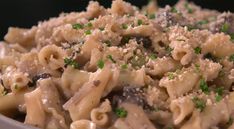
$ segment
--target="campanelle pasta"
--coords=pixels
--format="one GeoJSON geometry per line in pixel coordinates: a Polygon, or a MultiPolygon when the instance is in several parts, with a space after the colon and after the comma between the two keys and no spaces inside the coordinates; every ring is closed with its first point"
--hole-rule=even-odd
{"type": "Polygon", "coordinates": [[[29,29],[23,28],[10,27],[4,38],[0,43],[0,113],[4,115],[36,127],[44,129],[234,129],[234,108],[234,28],[234,14],[230,12],[221,13],[213,10],[203,9],[192,3],[182,0],[172,7],[168,5],[163,8],[157,6],[157,2],[152,0],[144,7],[140,9],[122,0],[114,0],[110,8],[105,8],[97,2],[91,1],[85,11],[79,12],[64,13],[57,17],[41,22],[29,29]]]}

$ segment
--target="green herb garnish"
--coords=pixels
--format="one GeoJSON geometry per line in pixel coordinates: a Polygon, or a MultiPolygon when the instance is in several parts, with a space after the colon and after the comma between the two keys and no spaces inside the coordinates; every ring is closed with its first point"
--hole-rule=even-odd
{"type": "Polygon", "coordinates": [[[201,47],[196,47],[195,49],[194,47],[194,52],[197,54],[201,54],[201,49],[202,51],[201,47]]]}
{"type": "Polygon", "coordinates": [[[14,87],[15,91],[16,90],[19,88],[17,84],[15,84],[14,87]]]}
{"type": "Polygon", "coordinates": [[[90,35],[92,33],[91,30],[86,30],[85,33],[85,35],[90,35]]]}
{"type": "Polygon", "coordinates": [[[153,60],[157,59],[157,55],[156,54],[152,54],[148,57],[153,60]]]}
{"type": "Polygon", "coordinates": [[[109,40],[104,41],[104,42],[109,48],[111,45],[111,41],[109,40]]]}
{"type": "Polygon", "coordinates": [[[65,58],[64,61],[65,67],[69,65],[76,69],[80,68],[79,67],[78,61],[77,63],[75,60],[67,58],[65,58]]]}
{"type": "Polygon", "coordinates": [[[7,91],[3,90],[5,91],[2,91],[2,96],[3,96],[7,95],[7,91]]]}
{"type": "Polygon", "coordinates": [[[233,54],[229,57],[229,61],[234,62],[234,54],[233,54]]]}
{"type": "Polygon", "coordinates": [[[224,88],[222,87],[220,87],[216,89],[215,92],[219,95],[223,95],[223,92],[224,88]]]}
{"type": "Polygon", "coordinates": [[[234,41],[234,33],[232,33],[228,35],[230,36],[232,41],[234,41]]]}
{"type": "Polygon", "coordinates": [[[230,117],[228,123],[227,121],[227,126],[231,126],[233,123],[233,119],[234,118],[230,117]]]}
{"type": "Polygon", "coordinates": [[[200,87],[200,88],[202,91],[203,92],[206,94],[208,94],[210,91],[208,86],[205,80],[206,79],[201,79],[199,83],[200,87]]]}
{"type": "Polygon", "coordinates": [[[208,24],[210,22],[207,20],[202,20],[196,23],[200,25],[208,24]]]}
{"type": "Polygon", "coordinates": [[[174,7],[172,7],[171,10],[172,13],[177,13],[178,12],[176,8],[174,7]]]}
{"type": "Polygon", "coordinates": [[[218,77],[224,77],[225,75],[225,71],[223,69],[219,72],[218,77]]]}
{"type": "Polygon", "coordinates": [[[200,65],[199,64],[195,64],[195,68],[196,72],[200,72],[200,65]]]}
{"type": "Polygon", "coordinates": [[[122,66],[121,64],[121,69],[127,69],[128,67],[128,65],[127,64],[123,64],[122,66]]]}
{"type": "Polygon", "coordinates": [[[187,2],[184,4],[185,9],[186,8],[188,12],[189,13],[193,13],[193,9],[191,8],[187,2]]]}
{"type": "Polygon", "coordinates": [[[216,95],[215,98],[216,102],[220,102],[222,100],[222,96],[218,95],[216,95]]]}
{"type": "Polygon", "coordinates": [[[227,33],[229,29],[229,24],[225,23],[224,23],[221,28],[221,32],[227,33]]]}
{"type": "Polygon", "coordinates": [[[139,20],[138,18],[137,23],[139,26],[143,24],[143,22],[140,18],[139,20]]]}
{"type": "Polygon", "coordinates": [[[100,68],[100,69],[104,68],[104,64],[105,65],[103,60],[100,59],[97,63],[98,68],[100,68]]]}
{"type": "Polygon", "coordinates": [[[130,36],[123,36],[121,40],[121,44],[125,44],[128,43],[131,38],[130,36]]]}
{"type": "Polygon", "coordinates": [[[74,29],[83,29],[84,28],[82,24],[76,23],[78,24],[73,24],[72,27],[74,29]]]}
{"type": "Polygon", "coordinates": [[[194,97],[192,100],[195,105],[195,107],[201,111],[202,112],[206,106],[206,102],[204,100],[197,98],[199,97],[194,97]]]}
{"type": "Polygon", "coordinates": [[[124,108],[116,108],[114,111],[117,116],[121,118],[123,118],[127,117],[128,113],[124,108]]]}
{"type": "Polygon", "coordinates": [[[91,22],[90,22],[85,25],[88,27],[92,27],[93,26],[91,22]]]}
{"type": "Polygon", "coordinates": [[[218,102],[222,100],[222,97],[224,88],[222,87],[220,87],[215,90],[216,94],[215,98],[216,102],[218,102]]]}
{"type": "Polygon", "coordinates": [[[122,24],[122,29],[127,29],[128,28],[127,24],[122,24]]]}
{"type": "Polygon", "coordinates": [[[151,19],[155,19],[156,18],[155,14],[148,14],[148,18],[151,19]]]}
{"type": "Polygon", "coordinates": [[[99,29],[100,31],[104,31],[105,28],[104,27],[100,27],[99,29]]]}
{"type": "Polygon", "coordinates": [[[173,50],[174,49],[168,46],[165,48],[167,54],[169,54],[170,55],[173,50]]]}
{"type": "Polygon", "coordinates": [[[175,77],[174,73],[172,72],[168,72],[168,78],[169,80],[173,80],[175,77]]]}
{"type": "Polygon", "coordinates": [[[107,58],[114,63],[115,63],[117,62],[113,59],[112,55],[107,55],[107,58]]]}

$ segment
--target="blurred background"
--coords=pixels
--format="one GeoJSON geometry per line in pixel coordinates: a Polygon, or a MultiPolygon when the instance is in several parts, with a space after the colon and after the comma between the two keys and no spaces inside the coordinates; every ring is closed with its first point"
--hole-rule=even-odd
{"type": "MultiPolygon", "coordinates": [[[[80,11],[85,9],[89,1],[90,0],[0,0],[0,40],[2,40],[7,31],[7,28],[10,26],[24,27],[28,28],[36,24],[40,21],[48,19],[49,17],[53,17],[57,16],[62,12],[80,11]]],[[[221,11],[229,11],[234,12],[234,0],[189,0],[205,8],[215,9],[221,11]]],[[[125,0],[139,7],[140,7],[148,3],[148,0],[125,0]]],[[[167,4],[174,5],[178,0],[158,0],[159,6],[163,7],[167,4]]],[[[111,1],[113,0],[96,0],[98,1],[103,5],[106,7],[110,7],[111,1]]]]}

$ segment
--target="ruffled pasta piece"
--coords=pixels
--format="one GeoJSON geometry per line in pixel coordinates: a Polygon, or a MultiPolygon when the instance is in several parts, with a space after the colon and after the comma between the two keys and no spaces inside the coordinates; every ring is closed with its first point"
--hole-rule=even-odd
{"type": "Polygon", "coordinates": [[[38,82],[38,86],[40,87],[41,95],[41,97],[42,105],[47,115],[47,121],[46,128],[50,129],[51,128],[57,128],[68,129],[67,122],[69,121],[66,118],[65,112],[62,107],[62,102],[59,100],[61,100],[60,95],[52,80],[50,79],[52,78],[47,78],[49,79],[43,79],[38,82]]]}
{"type": "Polygon", "coordinates": [[[17,63],[17,66],[18,70],[24,73],[28,73],[30,78],[31,77],[32,77],[43,72],[43,67],[39,62],[38,57],[38,53],[34,51],[32,51],[32,52],[24,54],[23,53],[20,59],[20,62],[17,63]]]}
{"type": "Polygon", "coordinates": [[[118,83],[121,84],[128,84],[136,86],[144,86],[146,83],[147,76],[145,72],[145,70],[146,69],[142,68],[141,69],[133,71],[124,71],[120,72],[119,79],[118,83]]]}
{"type": "Polygon", "coordinates": [[[231,41],[229,36],[224,34],[225,33],[216,33],[218,34],[211,35],[208,39],[204,44],[203,43],[201,47],[202,49],[202,53],[207,54],[205,53],[210,53],[216,57],[223,58],[221,57],[229,56],[233,54],[234,54],[234,45],[231,41]]]}
{"type": "Polygon", "coordinates": [[[36,27],[31,28],[33,29],[29,29],[17,28],[11,27],[8,29],[8,33],[7,33],[4,38],[7,42],[16,44],[17,43],[25,47],[32,46],[34,45],[34,39],[36,31],[36,27]]]}
{"type": "Polygon", "coordinates": [[[73,121],[89,118],[91,110],[99,104],[100,100],[100,99],[107,84],[111,76],[111,71],[108,66],[105,66],[102,70],[98,70],[92,80],[89,80],[89,82],[85,83],[79,91],[68,101],[63,105],[64,109],[68,110],[73,121]]]}
{"type": "Polygon", "coordinates": [[[180,62],[182,65],[186,65],[190,63],[192,60],[194,56],[193,47],[192,49],[191,45],[177,41],[173,41],[170,45],[171,48],[173,48],[172,55],[172,56],[175,60],[180,61],[180,62]]]}
{"type": "Polygon", "coordinates": [[[92,122],[88,120],[80,120],[73,122],[70,127],[70,129],[96,129],[96,125],[92,122]]]}
{"type": "Polygon", "coordinates": [[[169,125],[173,124],[173,120],[172,117],[173,117],[171,112],[167,111],[160,110],[158,111],[154,111],[148,114],[149,119],[154,122],[162,125],[169,125]]]}
{"type": "Polygon", "coordinates": [[[1,96],[0,97],[0,113],[3,114],[7,114],[5,115],[11,114],[12,111],[16,111],[16,109],[17,109],[19,105],[24,104],[24,94],[30,92],[30,90],[22,90],[16,93],[8,93],[7,95],[1,96]]]}
{"type": "Polygon", "coordinates": [[[133,16],[135,9],[136,11],[136,8],[132,6],[128,3],[127,3],[122,0],[116,0],[112,2],[111,8],[110,12],[113,14],[121,15],[121,16],[125,14],[132,14],[133,16]]]}
{"type": "MultiPolygon", "coordinates": [[[[127,103],[123,103],[122,105],[121,103],[121,107],[122,107],[128,112],[127,116],[124,120],[124,121],[129,128],[134,129],[139,129],[143,128],[152,129],[156,129],[155,127],[148,118],[145,113],[143,109],[140,107],[134,104],[127,103]]],[[[118,129],[120,129],[119,127],[118,129]]]]}
{"type": "Polygon", "coordinates": [[[66,57],[66,54],[63,49],[54,45],[49,45],[44,47],[40,50],[40,51],[38,55],[39,60],[40,64],[41,64],[45,67],[49,67],[50,69],[55,70],[64,66],[64,57],[66,57]]]}
{"type": "Polygon", "coordinates": [[[174,99],[192,90],[198,82],[200,77],[198,73],[194,70],[191,68],[186,68],[176,75],[172,75],[172,77],[166,76],[161,79],[158,85],[166,88],[169,95],[171,99],[174,99]]]}
{"type": "Polygon", "coordinates": [[[26,112],[27,116],[26,114],[25,122],[24,123],[36,126],[37,127],[44,128],[46,123],[46,112],[44,110],[41,99],[41,92],[40,88],[37,88],[37,89],[29,93],[25,94],[25,98],[26,112]]]}
{"type": "Polygon", "coordinates": [[[90,71],[94,71],[97,69],[97,65],[98,59],[99,61],[102,57],[102,51],[101,53],[98,49],[94,48],[91,52],[91,57],[87,67],[88,67],[88,70],[90,71]]]}
{"type": "Polygon", "coordinates": [[[105,100],[100,106],[101,107],[96,108],[91,111],[91,115],[90,117],[93,123],[94,122],[97,126],[101,127],[104,127],[108,125],[111,119],[109,115],[108,117],[108,113],[112,111],[111,106],[109,100],[105,100]]]}
{"type": "Polygon", "coordinates": [[[180,63],[176,61],[169,57],[161,57],[163,58],[159,58],[156,60],[151,60],[145,65],[147,66],[146,71],[148,73],[151,75],[157,76],[161,76],[168,72],[170,72],[174,71],[180,67],[180,63]]]}
{"type": "Polygon", "coordinates": [[[191,98],[189,97],[181,97],[183,98],[179,98],[174,100],[173,99],[170,105],[170,110],[172,111],[173,115],[173,120],[175,125],[177,125],[181,123],[185,118],[193,112],[194,108],[194,104],[191,98]]]}
{"type": "Polygon", "coordinates": [[[219,102],[214,105],[207,105],[205,109],[201,112],[197,111],[198,110],[193,111],[193,115],[192,116],[181,128],[182,129],[194,128],[195,129],[209,129],[211,127],[215,126],[219,124],[225,124],[229,119],[229,112],[227,104],[223,101],[219,102]]]}
{"type": "MultiPolygon", "coordinates": [[[[101,47],[101,42],[97,39],[99,39],[98,35],[93,35],[95,34],[88,36],[84,44],[81,48],[81,52],[84,59],[87,61],[91,58],[91,54],[92,50],[96,48],[97,49],[101,47]]],[[[97,31],[96,33],[98,33],[97,31]]]]}
{"type": "Polygon", "coordinates": [[[200,68],[199,68],[203,76],[206,80],[210,81],[218,77],[220,70],[221,72],[222,67],[223,66],[218,63],[215,63],[209,60],[200,60],[199,63],[200,68]]]}
{"type": "Polygon", "coordinates": [[[29,74],[20,72],[13,67],[9,67],[4,71],[6,72],[2,75],[1,79],[2,77],[2,81],[5,87],[5,88],[10,89],[14,92],[19,90],[28,85],[29,80],[28,75],[29,74]]]}
{"type": "Polygon", "coordinates": [[[84,83],[88,82],[90,74],[88,72],[75,69],[71,67],[67,67],[64,71],[61,78],[61,84],[62,84],[61,86],[63,90],[63,91],[67,98],[71,97],[72,96],[82,87],[84,83]]]}

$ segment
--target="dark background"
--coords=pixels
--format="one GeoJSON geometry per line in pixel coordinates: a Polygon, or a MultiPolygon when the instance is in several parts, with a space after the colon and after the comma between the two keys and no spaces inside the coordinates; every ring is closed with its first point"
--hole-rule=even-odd
{"type": "MultiPolygon", "coordinates": [[[[38,21],[44,20],[49,18],[50,17],[58,16],[61,12],[65,12],[78,11],[84,10],[87,5],[89,0],[0,0],[0,40],[2,40],[7,31],[7,28],[10,26],[26,27],[28,28],[38,23],[38,21]]],[[[234,0],[193,0],[195,4],[196,3],[204,8],[216,9],[222,11],[226,11],[230,10],[230,11],[234,12],[234,0]]],[[[132,2],[131,3],[140,7],[143,5],[147,4],[148,0],[125,0],[130,2],[132,2]]],[[[164,5],[169,4],[171,5],[175,4],[177,0],[158,0],[160,6],[166,6],[164,5]]],[[[106,7],[109,7],[111,3],[111,0],[98,0],[100,3],[106,7]]]]}

